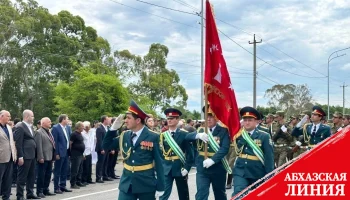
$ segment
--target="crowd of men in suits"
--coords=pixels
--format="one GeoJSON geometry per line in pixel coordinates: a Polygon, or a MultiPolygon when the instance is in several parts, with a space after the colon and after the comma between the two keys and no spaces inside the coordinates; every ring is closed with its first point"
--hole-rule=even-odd
{"type": "Polygon", "coordinates": [[[72,130],[70,121],[67,115],[63,114],[58,117],[58,123],[52,126],[51,120],[47,117],[42,118],[37,124],[37,127],[33,126],[34,122],[34,113],[30,110],[23,110],[23,121],[16,119],[12,123],[10,111],[2,110],[0,114],[0,192],[2,199],[9,200],[11,193],[11,187],[16,187],[16,196],[18,200],[27,199],[37,199],[73,191],[71,189],[78,189],[89,184],[95,184],[92,179],[92,156],[95,151],[98,154],[96,172],[96,183],[102,183],[105,181],[110,181],[121,178],[116,175],[114,169],[117,161],[118,149],[105,150],[102,146],[102,141],[111,123],[111,118],[104,116],[101,117],[101,123],[95,121],[92,128],[89,121],[77,122],[72,130]],[[53,173],[53,179],[54,191],[50,191],[49,188],[52,178],[53,173]],[[70,179],[70,190],[67,186],[66,182],[70,179]],[[36,192],[33,190],[36,183],[36,192]],[[26,188],[26,196],[24,193],[24,188],[26,188]]]}

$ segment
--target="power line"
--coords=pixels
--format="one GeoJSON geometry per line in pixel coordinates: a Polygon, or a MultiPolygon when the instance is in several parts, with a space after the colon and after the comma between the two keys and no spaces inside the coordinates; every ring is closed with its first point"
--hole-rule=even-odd
{"type": "Polygon", "coordinates": [[[160,18],[170,21],[180,24],[182,24],[182,25],[194,28],[198,28],[198,27],[186,24],[178,21],[163,17],[159,15],[154,14],[140,9],[130,6],[114,0],[108,0],[110,1],[123,6],[136,10],[138,10],[138,11],[146,13],[160,18]]]}
{"type": "Polygon", "coordinates": [[[144,1],[138,0],[134,0],[145,4],[146,4],[154,6],[165,9],[174,11],[183,13],[197,16],[197,15],[196,13],[192,13],[184,11],[171,8],[162,6],[160,5],[155,4],[144,1]]]}
{"type": "Polygon", "coordinates": [[[257,73],[258,76],[261,76],[270,81],[276,84],[281,84],[265,76],[260,73],[257,73]]]}
{"type": "Polygon", "coordinates": [[[194,10],[195,11],[199,11],[197,8],[191,5],[186,3],[186,2],[179,0],[172,0],[183,5],[194,10]]]}

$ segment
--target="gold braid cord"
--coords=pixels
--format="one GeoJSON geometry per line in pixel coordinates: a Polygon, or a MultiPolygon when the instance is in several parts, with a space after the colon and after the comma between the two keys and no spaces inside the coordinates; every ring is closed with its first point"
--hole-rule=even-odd
{"type": "Polygon", "coordinates": [[[308,144],[309,144],[310,138],[310,137],[307,132],[307,127],[306,129],[307,125],[311,124],[309,123],[308,123],[303,126],[303,130],[304,142],[308,144]]]}
{"type": "Polygon", "coordinates": [[[123,138],[126,131],[123,131],[120,136],[119,141],[119,147],[122,152],[121,155],[123,162],[127,160],[130,156],[131,152],[131,148],[130,146],[127,152],[124,151],[123,144],[123,138]],[[124,157],[124,153],[126,156],[127,157],[124,157]]]}
{"type": "Polygon", "coordinates": [[[162,132],[160,135],[160,146],[162,150],[164,158],[165,157],[169,157],[170,154],[172,150],[170,147],[169,149],[166,153],[164,146],[164,137],[162,132]]]}

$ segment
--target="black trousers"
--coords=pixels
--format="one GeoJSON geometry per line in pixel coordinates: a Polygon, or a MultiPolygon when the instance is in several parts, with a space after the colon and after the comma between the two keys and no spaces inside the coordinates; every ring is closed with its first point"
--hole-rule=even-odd
{"type": "Polygon", "coordinates": [[[16,184],[17,179],[18,165],[17,166],[18,161],[17,161],[14,163],[13,164],[12,180],[12,184],[16,184]]]}
{"type": "Polygon", "coordinates": [[[35,166],[36,160],[34,159],[24,159],[24,163],[22,166],[18,166],[17,183],[17,194],[16,192],[17,199],[21,197],[24,197],[24,186],[26,186],[27,196],[34,195],[34,191],[35,173],[35,166]]]}
{"type": "Polygon", "coordinates": [[[101,154],[100,152],[97,152],[98,156],[98,159],[96,165],[96,180],[99,180],[103,178],[107,178],[108,176],[107,172],[108,164],[108,151],[105,151],[105,154],[101,154]]]}
{"type": "Polygon", "coordinates": [[[119,152],[115,151],[115,154],[109,154],[108,162],[107,175],[110,177],[116,176],[115,173],[115,168],[117,160],[118,153],[119,152]]]}
{"type": "Polygon", "coordinates": [[[13,172],[13,166],[12,157],[9,162],[5,163],[0,163],[0,194],[1,194],[3,199],[10,199],[11,187],[13,172]]]}
{"type": "Polygon", "coordinates": [[[85,160],[83,160],[83,169],[81,181],[84,182],[92,182],[92,177],[91,179],[92,171],[92,155],[87,155],[86,157],[85,155],[85,160]]]}
{"type": "Polygon", "coordinates": [[[79,156],[71,156],[71,177],[70,182],[71,186],[75,185],[78,182],[80,182],[79,174],[83,173],[82,172],[82,169],[83,155],[79,156]]]}
{"type": "Polygon", "coordinates": [[[44,161],[44,163],[37,163],[38,172],[37,177],[37,194],[41,193],[45,193],[49,191],[49,187],[51,179],[52,169],[52,165],[53,165],[52,161],[44,161]]]}

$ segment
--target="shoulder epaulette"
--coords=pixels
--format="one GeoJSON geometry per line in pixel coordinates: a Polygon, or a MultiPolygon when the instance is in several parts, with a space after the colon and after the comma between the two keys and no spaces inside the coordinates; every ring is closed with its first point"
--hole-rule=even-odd
{"type": "Polygon", "coordinates": [[[203,131],[204,133],[204,127],[199,127],[197,130],[197,132],[203,131]]]}
{"type": "Polygon", "coordinates": [[[260,129],[258,129],[256,130],[260,133],[267,134],[269,135],[270,134],[265,131],[260,129]]]}
{"type": "Polygon", "coordinates": [[[149,129],[149,131],[153,133],[160,134],[160,132],[157,132],[153,130],[149,129]]]}

